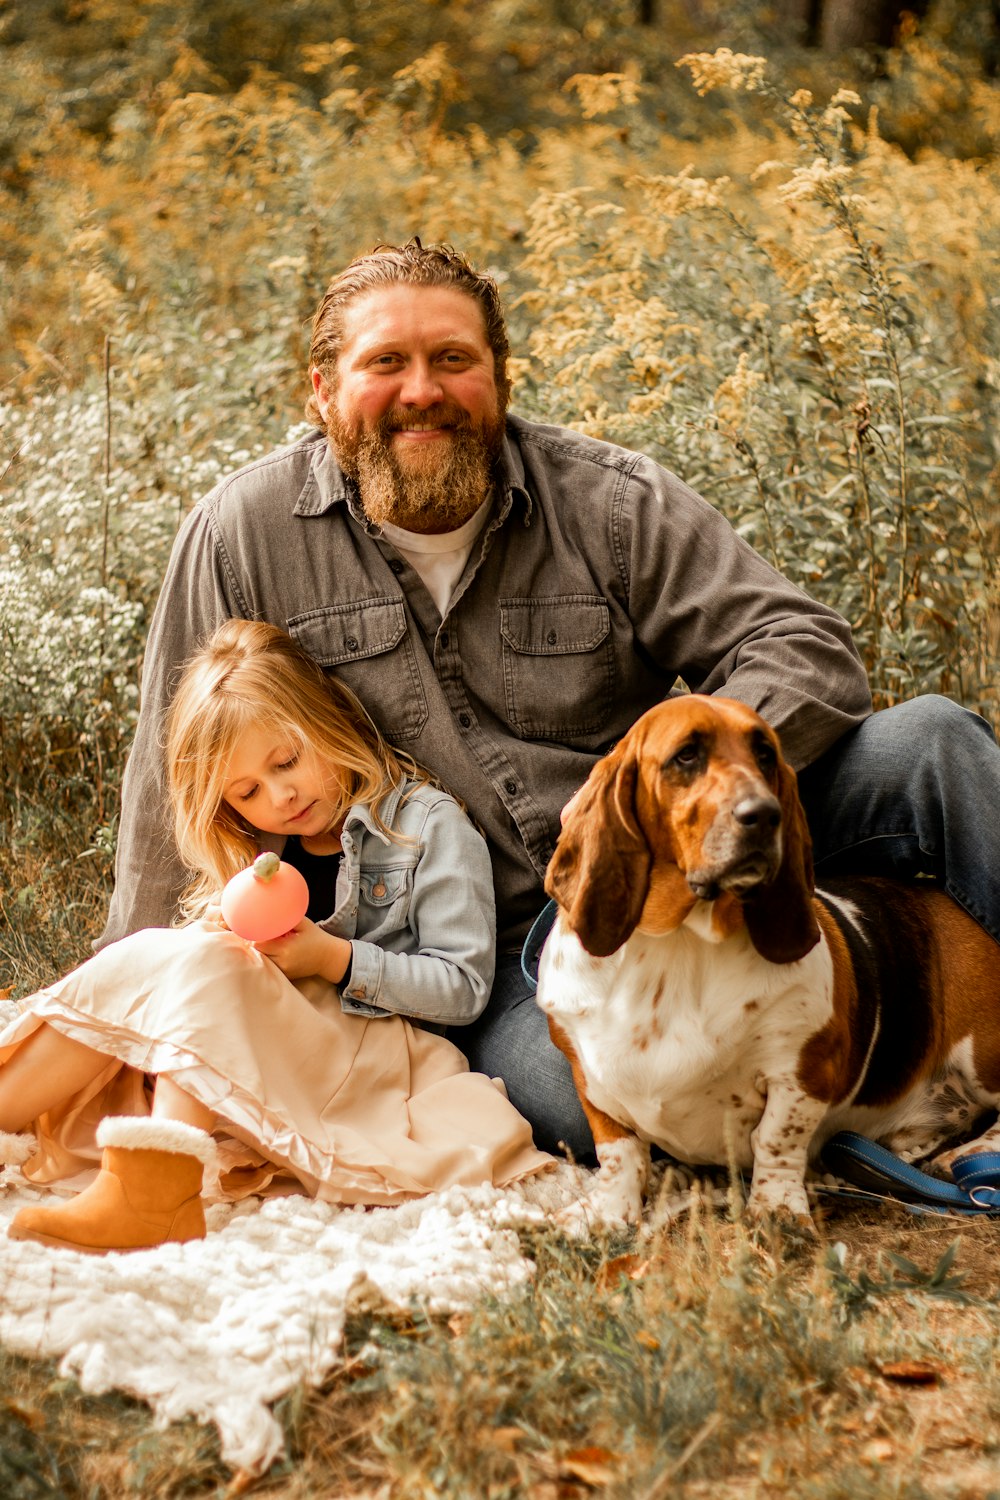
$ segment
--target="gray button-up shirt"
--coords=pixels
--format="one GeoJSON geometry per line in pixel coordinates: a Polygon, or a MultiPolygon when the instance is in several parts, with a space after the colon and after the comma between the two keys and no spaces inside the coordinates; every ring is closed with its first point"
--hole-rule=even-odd
{"type": "Polygon", "coordinates": [[[693,691],[731,695],[756,708],[777,728],[792,764],[806,765],[872,710],[866,677],[844,620],[781,577],[739,538],[726,520],[677,478],[641,455],[558,428],[511,417],[496,479],[494,506],[442,618],[413,568],[369,525],[323,434],[317,431],[229,476],[190,514],[178,535],[150,631],[144,672],[142,713],[124,782],[116,886],[104,942],[171,919],[183,877],[168,831],[160,738],[162,717],[180,666],[223,618],[264,618],[290,631],[317,660],[348,683],[391,741],[431,769],[466,806],[486,836],[493,860],[501,948],[516,947],[543,899],[541,881],[559,830],[559,812],[595,763],[641,714],[680,681],[693,691]]]}

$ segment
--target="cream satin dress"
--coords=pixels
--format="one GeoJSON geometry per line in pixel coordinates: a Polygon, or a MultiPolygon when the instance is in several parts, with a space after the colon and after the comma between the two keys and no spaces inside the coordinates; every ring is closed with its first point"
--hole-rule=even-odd
{"type": "Polygon", "coordinates": [[[221,1167],[217,1183],[206,1183],[206,1194],[230,1200],[252,1194],[302,1190],[322,1200],[347,1204],[392,1204],[456,1184],[505,1184],[548,1167],[554,1159],[534,1149],[530,1126],[508,1101],[502,1082],[469,1071],[465,1057],[449,1041],[396,1015],[373,1018],[343,1013],[336,986],[316,978],[294,982],[235,934],[194,925],[178,929],[147,929],[109,946],[62,979],[22,1002],[25,1010],[0,1033],[0,1065],[44,1022],[107,1055],[108,1065],[89,1086],[33,1122],[39,1149],[23,1169],[31,1180],[44,1184],[74,1178],[100,1161],[96,1127],[107,1114],[148,1114],[152,1075],[164,1074],[215,1114],[221,1167]]]}

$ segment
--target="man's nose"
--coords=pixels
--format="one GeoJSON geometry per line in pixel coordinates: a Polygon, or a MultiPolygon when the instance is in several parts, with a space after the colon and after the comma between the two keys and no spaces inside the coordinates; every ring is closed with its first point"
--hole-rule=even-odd
{"type": "Polygon", "coordinates": [[[403,404],[422,408],[434,405],[442,399],[443,391],[439,376],[429,362],[423,359],[414,359],[407,364],[398,396],[403,404]]]}

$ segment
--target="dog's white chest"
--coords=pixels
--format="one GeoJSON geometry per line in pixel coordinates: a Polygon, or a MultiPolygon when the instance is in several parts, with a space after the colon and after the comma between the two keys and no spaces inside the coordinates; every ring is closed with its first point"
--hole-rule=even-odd
{"type": "Polygon", "coordinates": [[[764,1080],[787,1068],[796,1048],[817,1023],[814,985],[790,984],[790,971],[810,964],[777,967],[760,958],[744,934],[720,943],[706,942],[695,932],[682,929],[658,938],[636,934],[609,959],[593,959],[570,932],[556,930],[542,957],[538,1001],[567,1034],[582,1065],[592,1104],[685,1161],[752,1163],[750,1136],[765,1106],[764,1080]]]}

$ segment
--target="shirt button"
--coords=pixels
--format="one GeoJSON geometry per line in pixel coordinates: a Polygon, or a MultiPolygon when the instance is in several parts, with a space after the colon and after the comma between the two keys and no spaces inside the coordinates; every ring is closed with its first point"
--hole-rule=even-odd
{"type": "Polygon", "coordinates": [[[449,645],[450,639],[448,632],[443,632],[438,639],[442,650],[447,650],[449,645]]]}
{"type": "Polygon", "coordinates": [[[510,796],[514,796],[518,790],[517,782],[512,779],[508,779],[504,784],[505,790],[510,796]]]}
{"type": "Polygon", "coordinates": [[[557,633],[552,629],[547,636],[547,643],[554,646],[557,642],[557,633]]]}
{"type": "Polygon", "coordinates": [[[468,713],[463,712],[458,715],[458,722],[462,728],[467,729],[470,727],[472,722],[471,717],[468,713]]]}
{"type": "Polygon", "coordinates": [[[398,559],[391,559],[389,562],[390,571],[397,576],[401,574],[404,568],[404,564],[402,560],[398,559]]]}
{"type": "Polygon", "coordinates": [[[348,650],[352,652],[357,651],[359,647],[359,643],[356,637],[351,636],[346,639],[345,644],[348,650]]]}

